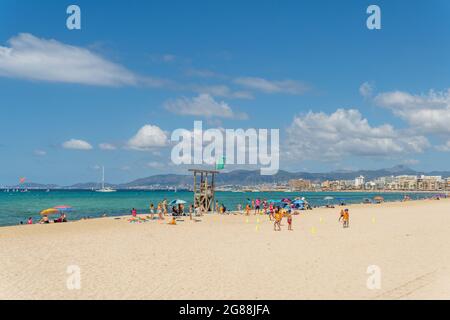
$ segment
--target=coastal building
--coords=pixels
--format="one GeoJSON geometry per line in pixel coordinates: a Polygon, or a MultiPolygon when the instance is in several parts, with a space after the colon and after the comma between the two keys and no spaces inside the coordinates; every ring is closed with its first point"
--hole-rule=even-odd
{"type": "Polygon", "coordinates": [[[308,191],[312,189],[312,184],[310,180],[300,179],[291,179],[288,184],[290,189],[292,190],[299,191],[308,191]]]}
{"type": "Polygon", "coordinates": [[[444,181],[441,176],[429,176],[421,175],[417,180],[417,189],[423,191],[433,191],[444,190],[444,181]]]}
{"type": "Polygon", "coordinates": [[[364,176],[360,175],[360,176],[355,178],[354,183],[355,188],[358,189],[362,189],[364,186],[365,180],[364,176]]]}

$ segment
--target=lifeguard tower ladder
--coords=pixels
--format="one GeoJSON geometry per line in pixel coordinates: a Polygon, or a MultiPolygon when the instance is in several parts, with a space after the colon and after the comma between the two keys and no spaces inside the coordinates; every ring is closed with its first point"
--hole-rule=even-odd
{"type": "Polygon", "coordinates": [[[193,190],[194,194],[194,205],[199,207],[200,212],[205,213],[209,212],[214,210],[215,188],[215,175],[220,172],[215,170],[193,169],[189,169],[190,172],[193,172],[194,182],[193,190]]]}

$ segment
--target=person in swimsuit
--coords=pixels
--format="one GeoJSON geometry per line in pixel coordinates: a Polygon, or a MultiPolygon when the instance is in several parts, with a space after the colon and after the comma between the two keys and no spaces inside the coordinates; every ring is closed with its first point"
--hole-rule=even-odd
{"type": "Polygon", "coordinates": [[[288,230],[290,231],[294,230],[292,228],[292,214],[289,213],[287,217],[288,226],[288,230]]]}
{"type": "Polygon", "coordinates": [[[343,217],[343,226],[344,228],[348,228],[349,226],[349,210],[347,209],[345,209],[343,217]]]}
{"type": "Polygon", "coordinates": [[[255,214],[260,213],[260,200],[258,197],[255,202],[255,214]]]}
{"type": "Polygon", "coordinates": [[[342,222],[340,221],[343,220],[344,216],[344,209],[341,209],[340,214],[338,221],[338,222],[342,222]]]}
{"type": "Polygon", "coordinates": [[[274,227],[274,231],[281,231],[281,226],[282,214],[281,210],[276,210],[275,217],[274,227]]]}
{"type": "Polygon", "coordinates": [[[152,202],[150,205],[150,210],[151,220],[155,219],[154,218],[155,209],[154,211],[154,205],[152,202]]]}

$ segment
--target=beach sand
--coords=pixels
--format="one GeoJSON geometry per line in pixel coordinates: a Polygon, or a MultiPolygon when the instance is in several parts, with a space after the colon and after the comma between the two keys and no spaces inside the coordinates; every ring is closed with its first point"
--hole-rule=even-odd
{"type": "Polygon", "coordinates": [[[350,206],[350,228],[344,229],[337,221],[340,209],[315,209],[294,217],[293,225],[294,231],[288,231],[285,218],[281,232],[274,232],[272,223],[264,216],[220,215],[199,216],[199,222],[193,222],[186,217],[175,226],[155,221],[139,224],[130,224],[124,219],[105,218],[60,224],[7,227],[0,228],[0,299],[450,299],[450,200],[422,200],[405,202],[350,206]],[[80,267],[81,289],[67,289],[67,267],[73,265],[80,267]],[[369,265],[380,269],[381,289],[369,289],[366,283],[370,276],[367,272],[369,265]]]}

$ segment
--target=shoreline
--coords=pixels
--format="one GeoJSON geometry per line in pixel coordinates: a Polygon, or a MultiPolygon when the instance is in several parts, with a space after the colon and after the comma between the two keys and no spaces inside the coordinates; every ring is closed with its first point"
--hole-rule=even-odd
{"type": "MultiPolygon", "coordinates": [[[[400,200],[384,201],[381,203],[365,203],[361,202],[357,203],[348,203],[344,205],[336,204],[330,204],[334,206],[335,209],[345,207],[349,207],[357,205],[365,205],[363,206],[378,205],[388,203],[410,202],[423,201],[429,201],[434,199],[426,198],[424,199],[411,199],[406,201],[400,200]]],[[[70,219],[70,215],[68,215],[68,222],[62,224],[83,221],[88,221],[92,220],[109,218],[112,219],[130,217],[130,214],[120,214],[115,215],[99,216],[94,216],[87,218],[74,219],[72,220],[70,219]]],[[[25,224],[27,223],[21,224],[16,224],[0,225],[0,229],[7,227],[29,227],[33,225],[39,225],[39,223],[34,223],[31,225],[25,224]]],[[[322,206],[312,207],[312,210],[299,210],[300,212],[304,211],[309,212],[320,209],[333,209],[324,205],[322,206]]],[[[230,210],[228,214],[233,215],[240,215],[245,216],[244,211],[239,212],[235,210],[230,210]]],[[[216,212],[208,213],[202,215],[223,215],[216,212]]],[[[149,216],[151,213],[138,213],[138,216],[149,216]]],[[[51,223],[43,225],[51,225],[56,224],[50,218],[51,223]]],[[[253,209],[251,209],[250,215],[253,215],[253,209]]],[[[170,214],[164,217],[171,217],[170,214]]],[[[181,217],[189,217],[188,215],[181,217]]],[[[440,199],[442,200],[446,198],[440,199]]]]}

